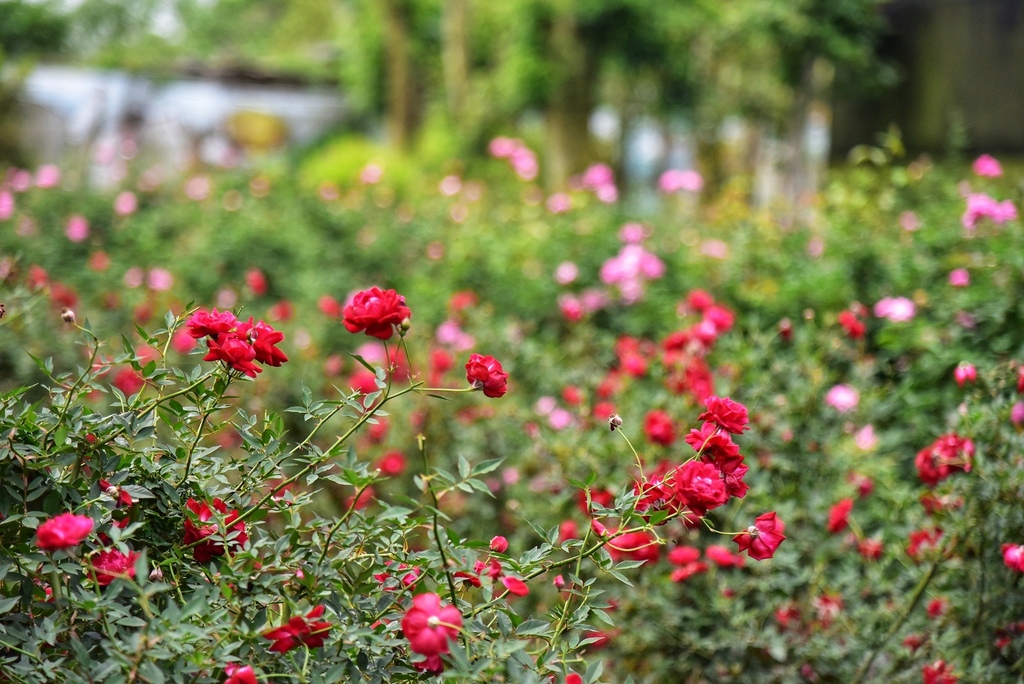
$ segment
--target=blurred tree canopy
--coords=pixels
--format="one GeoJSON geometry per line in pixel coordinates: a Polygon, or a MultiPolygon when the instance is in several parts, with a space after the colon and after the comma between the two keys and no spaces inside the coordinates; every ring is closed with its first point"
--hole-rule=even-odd
{"type": "Polygon", "coordinates": [[[810,98],[835,87],[858,88],[877,86],[881,70],[874,47],[884,27],[877,0],[501,0],[99,0],[85,0],[68,15],[71,48],[81,59],[130,68],[162,69],[182,63],[245,65],[319,79],[336,78],[356,109],[383,122],[389,143],[402,149],[414,145],[424,126],[442,125],[465,148],[452,153],[480,152],[491,135],[509,132],[524,112],[536,112],[543,123],[543,155],[549,184],[559,185],[594,158],[595,152],[587,121],[598,104],[614,106],[624,124],[641,115],[684,115],[699,135],[712,135],[726,116],[739,114],[783,135],[799,127],[810,98]]]}

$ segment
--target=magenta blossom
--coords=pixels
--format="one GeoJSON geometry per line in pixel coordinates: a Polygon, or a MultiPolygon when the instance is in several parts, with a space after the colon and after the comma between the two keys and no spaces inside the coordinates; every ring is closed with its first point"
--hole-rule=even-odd
{"type": "Polygon", "coordinates": [[[873,308],[874,315],[880,318],[884,318],[892,322],[906,322],[913,319],[916,312],[916,308],[912,300],[904,297],[887,297],[878,301],[873,308]]]}

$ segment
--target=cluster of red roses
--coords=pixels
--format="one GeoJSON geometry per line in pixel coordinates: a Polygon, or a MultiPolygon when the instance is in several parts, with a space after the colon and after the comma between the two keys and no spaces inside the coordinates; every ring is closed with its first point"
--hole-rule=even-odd
{"type": "MultiPolygon", "coordinates": [[[[356,293],[349,304],[344,307],[341,313],[344,326],[351,333],[363,332],[368,336],[383,340],[390,340],[397,330],[403,335],[409,327],[412,315],[404,297],[392,289],[382,290],[376,286],[356,293]]],[[[500,398],[507,392],[508,373],[503,370],[501,363],[491,356],[471,354],[466,366],[467,380],[474,389],[482,390],[484,395],[491,398],[500,398]]]]}
{"type": "MultiPolygon", "coordinates": [[[[94,524],[90,517],[69,513],[65,513],[56,516],[41,524],[37,530],[36,541],[38,548],[47,551],[64,550],[72,548],[82,543],[92,531],[94,524]]],[[[127,554],[117,549],[103,549],[88,559],[87,568],[97,584],[101,586],[109,585],[117,576],[130,578],[135,576],[134,564],[140,554],[130,550],[127,554]]],[[[109,541],[104,535],[100,533],[100,537],[109,541]]]]}
{"type": "Polygon", "coordinates": [[[269,366],[279,367],[289,359],[276,345],[284,340],[284,335],[261,320],[256,323],[251,316],[247,322],[240,322],[231,311],[220,312],[214,307],[211,312],[203,309],[196,311],[187,323],[188,334],[195,339],[207,338],[208,353],[203,359],[207,361],[221,361],[229,368],[253,378],[263,370],[256,362],[269,366]]]}
{"type": "Polygon", "coordinates": [[[915,464],[920,478],[928,487],[933,487],[957,471],[970,472],[975,449],[972,440],[952,433],[939,436],[932,444],[918,452],[915,459],[915,464]]]}
{"type": "Polygon", "coordinates": [[[225,555],[225,544],[208,539],[212,536],[217,535],[226,537],[230,535],[230,546],[235,549],[240,548],[248,541],[245,522],[236,522],[240,515],[238,510],[229,510],[224,501],[219,498],[213,499],[213,510],[205,503],[189,498],[186,504],[188,511],[192,513],[196,520],[190,516],[185,519],[183,544],[192,548],[194,558],[197,562],[207,563],[215,557],[225,555]],[[220,515],[215,516],[214,510],[220,515]]]}

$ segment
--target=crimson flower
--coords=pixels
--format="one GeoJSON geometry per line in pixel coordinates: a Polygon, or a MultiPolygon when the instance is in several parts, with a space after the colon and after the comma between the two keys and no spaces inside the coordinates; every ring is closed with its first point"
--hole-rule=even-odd
{"type": "MultiPolygon", "coordinates": [[[[435,593],[426,593],[414,596],[412,605],[403,618],[401,624],[403,633],[410,643],[410,647],[413,652],[427,656],[427,662],[449,652],[449,640],[455,639],[462,624],[462,616],[454,606],[442,606],[440,598],[435,593]]],[[[439,658],[436,664],[440,664],[439,658]]]]}
{"type": "Polygon", "coordinates": [[[394,290],[381,290],[377,287],[372,287],[368,290],[359,292],[353,297],[352,302],[343,309],[343,324],[350,333],[364,332],[368,336],[384,340],[390,339],[393,335],[395,328],[411,317],[411,311],[405,304],[405,298],[394,290]]]}
{"type": "Polygon", "coordinates": [[[467,380],[475,389],[482,389],[485,396],[492,398],[500,398],[507,392],[508,373],[504,372],[500,362],[493,357],[476,354],[471,354],[466,366],[467,380]]]}
{"type": "Polygon", "coordinates": [[[784,523],[778,519],[775,512],[768,512],[757,517],[754,524],[745,531],[733,537],[733,541],[737,543],[740,552],[746,551],[753,560],[760,560],[771,558],[780,544],[785,540],[784,531],[784,523]]]}
{"type": "Polygon", "coordinates": [[[676,437],[675,427],[671,418],[665,411],[658,410],[654,410],[649,412],[645,418],[644,429],[647,438],[651,443],[666,446],[670,446],[675,441],[676,437]]]}
{"type": "Polygon", "coordinates": [[[500,580],[504,587],[513,595],[522,597],[529,594],[529,588],[521,579],[509,576],[505,576],[500,580]]]}
{"type": "Polygon", "coordinates": [[[849,524],[849,516],[854,502],[852,498],[844,498],[830,509],[827,526],[828,531],[833,534],[837,534],[847,528],[849,524]]]}
{"type": "Polygon", "coordinates": [[[36,545],[42,550],[47,551],[70,548],[79,545],[89,534],[93,528],[93,522],[91,518],[71,513],[65,513],[54,517],[40,525],[37,531],[36,545]]]}
{"type": "Polygon", "coordinates": [[[230,664],[225,667],[225,673],[228,677],[223,684],[259,684],[252,666],[241,666],[230,664]]]}
{"type": "Polygon", "coordinates": [[[101,586],[108,586],[115,578],[122,577],[135,578],[135,562],[140,554],[130,550],[127,554],[115,549],[102,550],[91,559],[91,568],[95,573],[96,582],[101,586]]]}
{"type": "Polygon", "coordinates": [[[918,452],[915,459],[915,464],[920,478],[925,485],[933,488],[939,482],[953,474],[956,469],[965,472],[970,472],[975,448],[972,440],[953,433],[948,433],[937,438],[932,444],[918,452]]]}
{"type": "Polygon", "coordinates": [[[660,548],[654,535],[645,531],[637,531],[616,536],[610,541],[607,547],[610,555],[616,560],[627,559],[631,560],[656,562],[660,554],[660,548]]]}
{"type": "Polygon", "coordinates": [[[728,398],[722,398],[715,396],[711,396],[706,399],[705,404],[708,409],[697,418],[701,420],[707,420],[716,424],[722,429],[734,434],[740,434],[748,428],[748,412],[745,406],[728,398]]]}
{"type": "Polygon", "coordinates": [[[216,337],[211,337],[208,341],[208,353],[202,359],[206,361],[222,361],[229,367],[251,377],[255,377],[263,369],[253,363],[256,358],[256,352],[252,345],[234,333],[226,333],[216,337]]]}
{"type": "Polygon", "coordinates": [[[200,541],[214,535],[233,536],[229,544],[234,548],[240,548],[248,539],[244,522],[234,523],[241,514],[236,510],[228,510],[226,504],[219,498],[213,499],[213,507],[222,517],[226,532],[220,530],[212,510],[206,503],[189,498],[186,505],[198,520],[199,525],[187,516],[184,522],[185,532],[183,541],[184,545],[194,545],[193,554],[196,561],[202,563],[209,562],[213,557],[224,555],[225,549],[222,543],[210,540],[200,541]]]}
{"type": "Polygon", "coordinates": [[[278,367],[288,360],[287,356],[279,349],[275,345],[283,341],[285,335],[261,320],[255,323],[251,316],[249,322],[239,324],[235,332],[238,337],[251,343],[253,349],[255,353],[255,359],[265,365],[278,367]]]}
{"type": "Polygon", "coordinates": [[[674,471],[673,482],[674,498],[697,516],[703,516],[710,510],[721,506],[728,500],[729,496],[720,472],[714,465],[699,461],[688,461],[674,471]]]}
{"type": "Polygon", "coordinates": [[[293,616],[285,625],[265,632],[262,636],[275,642],[269,650],[283,653],[289,651],[301,645],[314,648],[323,646],[327,632],[331,629],[332,625],[328,622],[316,620],[324,614],[325,607],[321,605],[314,608],[305,616],[293,616]]]}
{"type": "Polygon", "coordinates": [[[234,314],[229,311],[219,312],[215,306],[211,311],[199,310],[194,313],[187,323],[188,332],[193,338],[198,339],[209,336],[215,336],[230,332],[238,325],[238,321],[234,314]]]}
{"type": "Polygon", "coordinates": [[[952,673],[952,666],[948,663],[942,660],[938,660],[933,663],[925,665],[922,669],[922,680],[923,684],[956,684],[960,679],[952,673]]]}

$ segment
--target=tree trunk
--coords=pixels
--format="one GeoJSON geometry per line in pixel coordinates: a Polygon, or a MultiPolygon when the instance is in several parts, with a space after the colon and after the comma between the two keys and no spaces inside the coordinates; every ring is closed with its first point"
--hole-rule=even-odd
{"type": "Polygon", "coordinates": [[[385,116],[387,133],[390,144],[400,149],[407,149],[411,143],[418,123],[419,115],[418,91],[410,52],[410,21],[408,9],[404,0],[382,0],[386,62],[387,95],[385,116]]]}
{"type": "Polygon", "coordinates": [[[589,135],[589,118],[592,110],[593,92],[593,68],[579,35],[576,20],[570,9],[555,18],[550,36],[551,62],[559,73],[548,102],[546,113],[546,145],[545,155],[548,185],[555,188],[564,186],[570,176],[583,170],[592,159],[589,135]]]}
{"type": "Polygon", "coordinates": [[[446,0],[443,11],[443,63],[446,103],[450,120],[457,125],[463,124],[468,90],[469,69],[467,44],[468,16],[467,0],[446,0]]]}

